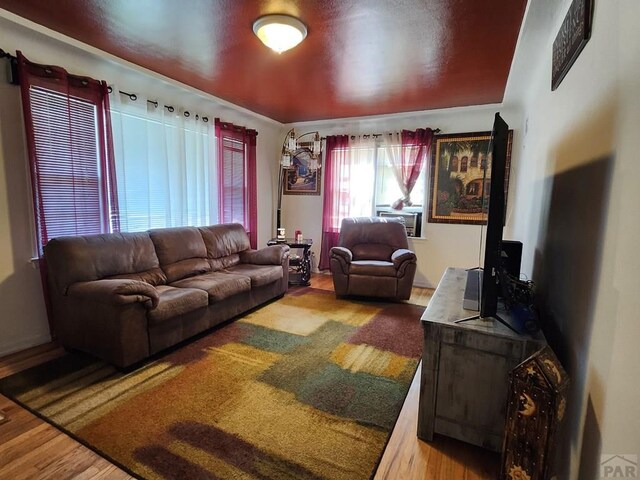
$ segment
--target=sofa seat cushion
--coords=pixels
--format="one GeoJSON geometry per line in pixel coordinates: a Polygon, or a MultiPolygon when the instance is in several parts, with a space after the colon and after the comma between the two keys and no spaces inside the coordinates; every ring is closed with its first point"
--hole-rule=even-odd
{"type": "Polygon", "coordinates": [[[200,308],[208,306],[208,298],[207,293],[199,289],[187,288],[176,288],[169,286],[158,286],[156,289],[159,295],[159,301],[157,307],[148,312],[148,317],[151,323],[157,323],[166,321],[178,316],[200,308]]]}
{"type": "Polygon", "coordinates": [[[263,286],[282,279],[283,277],[283,270],[281,265],[264,265],[244,264],[240,264],[225,269],[224,271],[229,273],[242,275],[250,278],[252,287],[263,286]]]}
{"type": "Polygon", "coordinates": [[[397,271],[392,262],[376,260],[355,260],[351,262],[349,273],[357,275],[386,276],[393,277],[397,277],[397,271]]]}
{"type": "Polygon", "coordinates": [[[208,294],[209,303],[212,303],[223,300],[236,294],[249,291],[251,287],[251,279],[247,276],[239,275],[223,272],[211,272],[191,277],[170,284],[176,287],[202,290],[208,294]]]}

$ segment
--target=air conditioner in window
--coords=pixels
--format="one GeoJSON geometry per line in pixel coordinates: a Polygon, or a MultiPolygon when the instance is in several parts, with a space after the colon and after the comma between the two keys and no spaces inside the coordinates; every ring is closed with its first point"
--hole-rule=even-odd
{"type": "Polygon", "coordinates": [[[404,223],[409,237],[419,237],[421,233],[421,228],[422,212],[405,212],[387,211],[377,210],[377,216],[382,217],[397,217],[402,218],[404,223]]]}

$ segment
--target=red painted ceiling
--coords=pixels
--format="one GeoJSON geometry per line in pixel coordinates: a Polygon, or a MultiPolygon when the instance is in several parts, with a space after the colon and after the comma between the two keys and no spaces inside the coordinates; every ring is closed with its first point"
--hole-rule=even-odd
{"type": "Polygon", "coordinates": [[[0,7],[129,61],[284,123],[298,121],[370,115],[491,103],[502,101],[512,59],[527,0],[107,0],[0,0],[0,7]],[[252,21],[267,13],[284,13],[297,16],[308,26],[308,37],[298,47],[279,55],[266,48],[252,33],[252,21]]]}

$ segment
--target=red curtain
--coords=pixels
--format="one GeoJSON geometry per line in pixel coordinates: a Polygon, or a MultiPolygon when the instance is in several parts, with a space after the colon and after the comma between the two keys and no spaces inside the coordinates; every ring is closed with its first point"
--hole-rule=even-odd
{"type": "Polygon", "coordinates": [[[257,248],[257,170],[256,155],[257,131],[222,121],[216,117],[215,122],[215,132],[217,141],[219,197],[219,222],[224,223],[240,222],[247,230],[252,248],[257,248]]]}
{"type": "Polygon", "coordinates": [[[325,156],[324,189],[323,210],[321,251],[319,265],[319,270],[325,270],[330,268],[330,251],[332,247],[337,246],[340,227],[336,213],[338,210],[338,203],[340,200],[340,190],[339,192],[340,180],[339,176],[342,170],[340,166],[347,163],[347,148],[349,144],[349,135],[340,135],[326,137],[325,156]]]}
{"type": "Polygon", "coordinates": [[[400,155],[401,165],[394,165],[399,183],[403,196],[392,204],[393,209],[400,210],[406,205],[411,206],[410,195],[418,178],[424,163],[428,161],[431,146],[434,134],[432,129],[428,128],[414,131],[402,130],[401,135],[401,148],[400,155]]]}
{"type": "Polygon", "coordinates": [[[113,151],[107,86],[105,82],[70,74],[60,67],[36,64],[29,61],[18,51],[18,67],[30,166],[39,256],[49,239],[62,235],[77,235],[119,231],[119,221],[113,151]]]}

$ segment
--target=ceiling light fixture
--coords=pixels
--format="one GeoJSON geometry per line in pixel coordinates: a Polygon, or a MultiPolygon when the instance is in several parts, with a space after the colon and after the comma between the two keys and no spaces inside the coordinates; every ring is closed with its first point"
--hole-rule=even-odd
{"type": "Polygon", "coordinates": [[[307,36],[307,28],[300,20],[294,17],[286,15],[267,15],[257,19],[253,25],[253,30],[257,37],[268,47],[280,54],[281,53],[294,47],[300,43],[307,36]]]}

